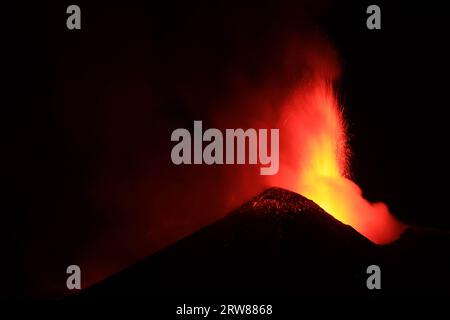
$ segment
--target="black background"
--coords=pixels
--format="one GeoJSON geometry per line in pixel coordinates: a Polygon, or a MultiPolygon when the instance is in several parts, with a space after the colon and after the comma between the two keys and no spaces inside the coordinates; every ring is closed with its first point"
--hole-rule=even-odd
{"type": "MultiPolygon", "coordinates": [[[[450,225],[447,207],[447,181],[448,33],[445,10],[440,2],[376,2],[382,9],[382,30],[368,30],[365,25],[367,15],[364,11],[371,2],[293,1],[231,2],[227,1],[95,2],[77,1],[82,10],[82,31],[68,31],[65,26],[67,2],[35,2],[13,1],[2,10],[2,23],[6,22],[2,50],[4,54],[2,72],[2,179],[3,189],[1,235],[3,251],[2,266],[7,274],[5,296],[45,296],[58,291],[51,285],[44,289],[37,288],[45,279],[45,267],[55,272],[71,262],[72,254],[89,250],[90,241],[127,220],[113,215],[112,224],[92,203],[85,189],[92,176],[108,166],[125,176],[140,169],[142,159],[155,159],[156,165],[170,154],[145,153],[142,146],[156,143],[162,151],[169,141],[159,141],[158,137],[169,137],[171,130],[213,111],[213,101],[227,95],[226,82],[223,77],[229,64],[234,62],[257,81],[267,61],[271,61],[278,24],[287,21],[290,29],[319,27],[336,48],[342,67],[342,76],[337,84],[349,124],[353,179],[363,188],[367,199],[387,202],[394,214],[407,223],[448,229],[450,225]],[[104,111],[92,109],[100,91],[115,90],[114,79],[137,88],[136,100],[150,98],[139,93],[150,86],[159,104],[157,113],[164,119],[175,119],[170,127],[149,122],[150,128],[144,132],[132,130],[111,152],[95,142],[99,131],[116,129],[91,125],[104,111]],[[175,86],[192,83],[189,102],[184,101],[185,96],[173,94],[175,86]],[[142,65],[146,53],[156,50],[154,46],[160,48],[155,56],[163,60],[142,65]],[[227,32],[227,17],[237,17],[236,30],[231,37],[227,32]],[[66,127],[75,125],[86,135],[78,142],[66,127]],[[47,247],[44,256],[33,254],[33,243],[47,247]],[[155,71],[160,78],[148,80],[144,74],[155,71]],[[307,15],[311,21],[294,23],[301,15],[307,15]],[[145,41],[145,36],[152,37],[152,46],[145,41]],[[200,57],[194,54],[203,51],[208,53],[200,57]],[[82,111],[67,114],[66,109],[82,111]],[[82,145],[92,137],[92,144],[82,145]],[[44,278],[40,283],[31,279],[44,278]],[[90,75],[91,67],[97,72],[90,75]]],[[[138,118],[145,123],[146,111],[121,108],[113,117],[125,118],[127,129],[134,128],[133,121],[138,118]]],[[[130,254],[129,261],[138,260],[143,248],[135,254],[130,254]]],[[[98,279],[117,269],[113,268],[92,277],[98,279]]],[[[112,250],[120,245],[120,240],[104,247],[112,250]]],[[[126,100],[116,102],[118,106],[137,103],[126,100]]],[[[126,234],[137,231],[124,224],[126,234]]],[[[102,253],[92,253],[92,259],[101,259],[102,253]]],[[[129,225],[143,222],[130,217],[129,225]]],[[[203,219],[199,226],[209,221],[203,219]]]]}

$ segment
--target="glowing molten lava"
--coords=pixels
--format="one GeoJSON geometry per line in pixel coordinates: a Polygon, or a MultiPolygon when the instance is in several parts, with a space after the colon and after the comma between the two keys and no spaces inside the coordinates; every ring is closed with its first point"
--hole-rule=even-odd
{"type": "Polygon", "coordinates": [[[342,222],[351,226],[376,244],[384,244],[396,240],[404,228],[390,213],[385,203],[370,203],[362,197],[362,191],[349,177],[348,169],[349,153],[347,144],[346,127],[342,112],[338,105],[331,84],[321,80],[316,80],[297,90],[289,100],[285,108],[284,122],[282,126],[289,138],[289,151],[291,161],[288,165],[292,171],[284,178],[284,182],[289,181],[289,187],[314,201],[326,211],[342,222]]]}

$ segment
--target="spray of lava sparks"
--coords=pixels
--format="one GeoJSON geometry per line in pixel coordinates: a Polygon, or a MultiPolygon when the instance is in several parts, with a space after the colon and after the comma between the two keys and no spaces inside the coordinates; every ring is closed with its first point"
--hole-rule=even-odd
{"type": "Polygon", "coordinates": [[[289,137],[289,149],[290,159],[296,159],[288,165],[292,171],[285,177],[284,182],[288,182],[290,188],[314,201],[326,211],[342,222],[351,226],[374,243],[379,244],[385,244],[397,239],[405,227],[393,217],[384,203],[371,203],[363,198],[361,189],[350,179],[349,170],[349,151],[347,143],[346,125],[331,84],[324,80],[315,80],[294,92],[284,108],[285,112],[282,126],[289,137]]]}

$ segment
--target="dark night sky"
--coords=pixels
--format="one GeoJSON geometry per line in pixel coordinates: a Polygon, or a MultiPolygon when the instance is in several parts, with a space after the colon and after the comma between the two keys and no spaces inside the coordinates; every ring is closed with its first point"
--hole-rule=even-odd
{"type": "MultiPolygon", "coordinates": [[[[447,156],[448,58],[448,30],[444,9],[430,1],[416,7],[406,1],[395,5],[376,1],[382,9],[382,30],[370,31],[365,28],[365,9],[372,1],[336,3],[332,1],[256,1],[243,4],[239,1],[155,1],[97,2],[75,1],[82,7],[82,31],[70,33],[65,27],[67,1],[43,1],[35,2],[13,1],[2,14],[2,22],[6,23],[4,45],[1,129],[5,143],[2,149],[3,215],[1,235],[6,272],[15,275],[6,280],[14,294],[51,295],[61,291],[56,283],[65,277],[65,266],[77,261],[92,268],[86,281],[96,281],[222,216],[238,180],[243,190],[235,201],[243,201],[254,194],[251,178],[244,170],[203,171],[191,168],[184,174],[170,164],[170,132],[177,127],[190,127],[196,118],[213,124],[217,117],[233,115],[238,105],[253,99],[249,92],[264,88],[277,79],[289,84],[289,76],[280,71],[280,49],[287,38],[298,37],[308,42],[317,29],[337,51],[342,71],[341,79],[337,84],[349,124],[353,177],[370,200],[382,200],[405,222],[449,229],[450,223],[446,207],[447,156]],[[244,78],[246,85],[236,88],[234,80],[244,78]]],[[[245,111],[234,127],[247,124],[245,111]]],[[[249,117],[258,113],[250,110],[249,117]]]]}

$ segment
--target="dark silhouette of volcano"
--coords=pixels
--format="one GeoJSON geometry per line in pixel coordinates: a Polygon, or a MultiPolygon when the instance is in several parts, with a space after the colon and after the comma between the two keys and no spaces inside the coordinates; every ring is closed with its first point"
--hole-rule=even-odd
{"type": "Polygon", "coordinates": [[[81,292],[74,299],[113,298],[222,299],[253,298],[366,298],[438,296],[446,295],[450,276],[445,277],[450,266],[445,249],[449,243],[449,234],[421,229],[408,229],[399,240],[390,245],[376,246],[352,228],[335,219],[313,202],[298,194],[278,188],[271,188],[251,200],[221,220],[183,239],[121,272],[81,292]],[[366,284],[368,266],[373,264],[380,265],[382,290],[368,290],[366,284]]]}

